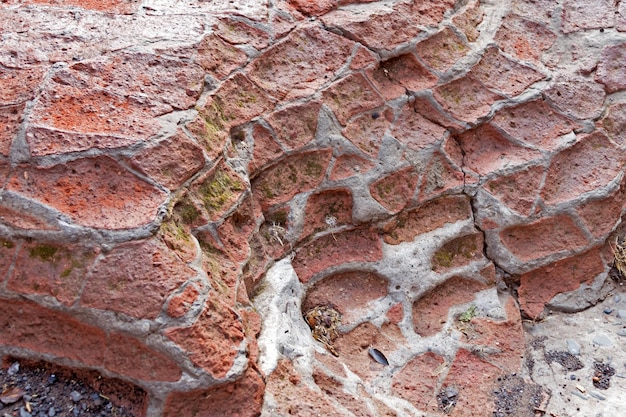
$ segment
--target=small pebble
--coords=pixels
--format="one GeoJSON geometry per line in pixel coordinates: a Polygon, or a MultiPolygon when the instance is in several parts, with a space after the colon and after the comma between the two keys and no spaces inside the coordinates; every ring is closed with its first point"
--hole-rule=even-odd
{"type": "Polygon", "coordinates": [[[624,337],[626,337],[626,329],[620,329],[617,333],[617,335],[624,337]]]}
{"type": "Polygon", "coordinates": [[[573,355],[579,355],[580,353],[581,347],[579,343],[574,340],[568,338],[566,342],[567,346],[568,352],[573,355]]]}
{"type": "Polygon", "coordinates": [[[458,390],[456,387],[452,386],[448,386],[445,390],[445,394],[447,398],[451,399],[457,396],[458,394],[458,390]]]}
{"type": "Polygon", "coordinates": [[[14,362],[9,368],[7,372],[9,376],[10,374],[11,376],[17,374],[19,371],[20,366],[18,362],[14,362]]]}
{"type": "Polygon", "coordinates": [[[27,411],[26,410],[24,407],[20,407],[19,413],[20,417],[32,417],[32,414],[27,411]]]}
{"type": "Polygon", "coordinates": [[[619,309],[617,312],[617,318],[624,319],[626,319],[626,310],[622,309],[619,309]]]}
{"type": "Polygon", "coordinates": [[[592,340],[594,344],[601,346],[611,346],[613,343],[610,338],[606,335],[601,333],[601,334],[596,335],[592,340]]]}
{"type": "Polygon", "coordinates": [[[47,382],[49,383],[47,384],[53,384],[56,380],[56,376],[55,374],[51,374],[48,378],[47,382]]]}
{"type": "Polygon", "coordinates": [[[593,397],[599,400],[603,400],[602,401],[606,400],[607,397],[600,393],[596,391],[589,391],[589,394],[593,397]]]}
{"type": "Polygon", "coordinates": [[[78,402],[82,399],[82,395],[79,392],[75,391],[73,391],[70,393],[70,397],[74,402],[78,402]]]}
{"type": "Polygon", "coordinates": [[[613,308],[607,307],[606,308],[605,307],[603,311],[604,313],[605,314],[611,314],[614,310],[613,308]]]}
{"type": "Polygon", "coordinates": [[[614,301],[615,303],[619,303],[621,300],[621,296],[617,294],[614,297],[614,301]]]}
{"type": "Polygon", "coordinates": [[[582,399],[587,400],[588,400],[587,396],[586,396],[578,391],[577,390],[573,390],[572,393],[573,394],[577,396],[582,399]]]}
{"type": "Polygon", "coordinates": [[[50,417],[54,417],[56,415],[56,411],[54,407],[50,407],[50,409],[48,411],[48,416],[50,417]]]}

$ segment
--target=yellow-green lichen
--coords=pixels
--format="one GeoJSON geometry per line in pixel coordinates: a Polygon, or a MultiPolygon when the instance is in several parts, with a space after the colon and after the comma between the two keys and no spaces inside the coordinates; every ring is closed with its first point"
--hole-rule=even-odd
{"type": "Polygon", "coordinates": [[[1,240],[0,238],[0,247],[7,248],[5,249],[10,249],[14,248],[15,244],[13,242],[9,241],[1,240]]]}
{"type": "Polygon", "coordinates": [[[213,176],[213,177],[200,186],[199,191],[202,200],[207,210],[212,213],[218,211],[233,198],[236,192],[242,191],[244,188],[242,182],[222,171],[218,171],[213,176]]]}
{"type": "Polygon", "coordinates": [[[30,256],[38,258],[44,262],[48,262],[52,261],[54,257],[58,250],[58,248],[54,246],[45,244],[40,244],[30,249],[30,256]]]}

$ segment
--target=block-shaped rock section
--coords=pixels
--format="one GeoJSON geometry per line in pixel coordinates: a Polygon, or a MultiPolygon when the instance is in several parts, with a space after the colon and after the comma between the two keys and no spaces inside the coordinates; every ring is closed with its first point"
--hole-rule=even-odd
{"type": "Polygon", "coordinates": [[[482,2],[475,0],[382,1],[346,0],[257,2],[67,1],[30,0],[1,2],[0,104],[0,358],[35,359],[116,378],[143,390],[141,415],[170,416],[343,415],[368,416],[424,414],[491,417],[499,406],[496,393],[513,385],[537,399],[541,389],[518,379],[526,366],[521,318],[540,319],[552,309],[575,311],[595,303],[626,270],[614,257],[623,245],[626,214],[626,82],[625,3],[600,0],[482,2]]]}

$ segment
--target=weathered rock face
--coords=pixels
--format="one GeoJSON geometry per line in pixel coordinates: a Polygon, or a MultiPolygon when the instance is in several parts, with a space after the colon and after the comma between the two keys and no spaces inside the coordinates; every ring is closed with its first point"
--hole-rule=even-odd
{"type": "Polygon", "coordinates": [[[481,2],[476,0],[383,1],[329,0],[170,2],[151,0],[63,1],[0,1],[0,355],[49,360],[77,368],[99,371],[141,387],[149,395],[144,415],[183,416],[330,415],[389,416],[420,411],[458,416],[490,416],[491,393],[497,377],[520,371],[524,353],[520,317],[541,318],[547,308],[583,309],[600,297],[612,259],[610,248],[626,210],[626,32],[626,2],[565,0],[558,8],[550,1],[481,2]],[[314,340],[301,314],[318,305],[332,306],[343,318],[328,342],[336,357],[314,340]],[[597,297],[563,297],[592,289],[597,297]],[[372,349],[378,349],[392,366],[383,365],[372,349]]]}

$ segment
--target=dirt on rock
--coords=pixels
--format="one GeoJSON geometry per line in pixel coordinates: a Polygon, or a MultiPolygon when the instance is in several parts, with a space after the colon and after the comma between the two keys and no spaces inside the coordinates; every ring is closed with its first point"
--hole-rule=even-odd
{"type": "Polygon", "coordinates": [[[38,362],[7,359],[0,370],[0,417],[135,417],[144,416],[147,402],[146,393],[140,388],[123,381],[104,377],[94,371],[81,371],[73,370],[42,361],[38,362]]]}

